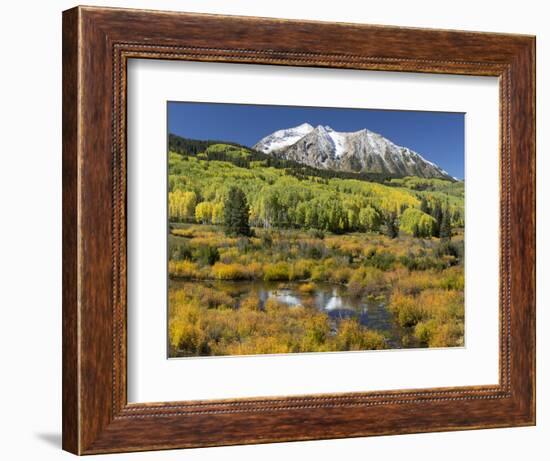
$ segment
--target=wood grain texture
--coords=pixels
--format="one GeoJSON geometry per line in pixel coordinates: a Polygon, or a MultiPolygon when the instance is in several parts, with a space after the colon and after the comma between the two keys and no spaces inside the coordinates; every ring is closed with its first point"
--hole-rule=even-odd
{"type": "Polygon", "coordinates": [[[83,7],[78,7],[63,14],[63,448],[79,454],[312,439],[528,425],[535,422],[535,228],[534,37],[525,36],[237,17],[83,7]],[[381,70],[499,76],[500,80],[501,237],[500,358],[500,380],[499,385],[440,389],[210,401],[127,404],[126,390],[126,62],[132,58],[164,59],[381,70]]]}
{"type": "Polygon", "coordinates": [[[63,89],[62,94],[63,102],[62,131],[63,144],[62,149],[62,242],[62,328],[63,332],[62,343],[62,399],[63,403],[62,434],[62,444],[64,449],[73,452],[79,452],[79,414],[78,409],[79,389],[78,372],[79,368],[78,355],[78,275],[78,251],[77,247],[78,207],[77,201],[78,193],[78,149],[77,145],[78,129],[78,10],[71,10],[63,16],[63,36],[62,59],[63,63],[62,78],[63,89]]]}

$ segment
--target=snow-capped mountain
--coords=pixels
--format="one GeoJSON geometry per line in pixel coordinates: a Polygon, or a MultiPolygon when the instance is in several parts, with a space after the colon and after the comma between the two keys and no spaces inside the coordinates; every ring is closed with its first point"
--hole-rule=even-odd
{"type": "Polygon", "coordinates": [[[363,129],[355,132],[338,132],[327,126],[320,126],[314,127],[307,122],[297,127],[279,130],[264,138],[254,145],[255,150],[284,159],[291,160],[317,168],[346,171],[393,174],[403,176],[413,175],[428,178],[438,178],[451,179],[450,175],[443,169],[424,158],[418,153],[408,148],[396,145],[388,139],[367,129],[363,129]]]}
{"type": "Polygon", "coordinates": [[[265,153],[271,152],[275,150],[279,150],[283,148],[291,145],[298,141],[310,132],[314,130],[313,126],[307,123],[303,123],[297,127],[279,130],[265,137],[255,146],[256,150],[260,150],[265,153]],[[262,145],[262,149],[256,148],[260,144],[262,145]]]}

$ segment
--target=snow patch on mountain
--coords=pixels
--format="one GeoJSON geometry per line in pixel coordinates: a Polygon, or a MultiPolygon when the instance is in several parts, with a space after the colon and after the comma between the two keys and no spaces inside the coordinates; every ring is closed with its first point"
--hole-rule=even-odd
{"type": "Polygon", "coordinates": [[[314,127],[308,123],[304,123],[300,125],[292,128],[279,130],[264,138],[254,146],[255,149],[262,152],[267,153],[284,148],[293,144],[315,129],[314,127]]]}
{"type": "Polygon", "coordinates": [[[325,128],[328,134],[334,145],[334,156],[339,159],[345,153],[346,137],[346,133],[338,132],[327,126],[325,128]]]}

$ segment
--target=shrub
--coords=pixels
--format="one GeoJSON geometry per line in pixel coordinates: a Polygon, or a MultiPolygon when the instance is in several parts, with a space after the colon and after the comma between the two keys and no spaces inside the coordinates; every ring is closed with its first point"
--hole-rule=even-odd
{"type": "Polygon", "coordinates": [[[338,350],[363,350],[382,349],[386,348],[386,343],[384,335],[379,332],[367,329],[359,324],[358,320],[352,319],[346,319],[341,322],[337,334],[336,341],[338,345],[338,350]]]}
{"type": "Polygon", "coordinates": [[[396,260],[395,256],[391,253],[386,251],[375,251],[365,258],[365,265],[372,266],[384,271],[387,271],[393,268],[396,260]]]}
{"type": "Polygon", "coordinates": [[[300,350],[307,350],[316,351],[325,349],[325,345],[330,336],[331,330],[330,324],[327,317],[320,315],[316,315],[306,320],[306,329],[304,337],[301,343],[300,350]]]}
{"type": "Polygon", "coordinates": [[[250,239],[245,237],[242,237],[237,239],[237,247],[240,253],[247,253],[253,250],[253,246],[251,243],[250,239]]]}
{"type": "Polygon", "coordinates": [[[250,278],[250,274],[245,266],[236,263],[228,264],[218,262],[212,266],[212,272],[213,276],[217,279],[224,280],[245,280],[250,278]]]}
{"type": "Polygon", "coordinates": [[[261,310],[261,303],[260,299],[257,294],[253,293],[252,293],[242,300],[239,306],[240,308],[241,309],[253,311],[257,311],[261,310]]]}
{"type": "Polygon", "coordinates": [[[324,244],[309,240],[311,241],[300,242],[299,246],[299,250],[301,255],[306,258],[319,260],[319,259],[323,258],[325,249],[324,244]]]}
{"type": "Polygon", "coordinates": [[[444,288],[443,284],[457,283],[457,288],[459,283],[461,271],[457,268],[450,268],[442,271],[429,270],[416,272],[408,272],[404,270],[399,270],[393,273],[392,283],[394,290],[398,290],[406,294],[418,295],[425,290],[433,288],[444,288]],[[443,281],[447,279],[447,283],[443,281]]]}
{"type": "Polygon", "coordinates": [[[262,247],[267,248],[271,248],[271,247],[273,243],[273,238],[271,234],[267,232],[263,232],[261,235],[261,243],[262,247]]]}
{"type": "Polygon", "coordinates": [[[320,265],[314,267],[311,272],[311,280],[317,282],[326,281],[327,279],[327,272],[324,266],[320,265]]]}
{"type": "Polygon", "coordinates": [[[352,274],[352,270],[350,268],[346,267],[341,267],[332,271],[329,277],[329,280],[334,283],[341,284],[349,283],[348,282],[352,274]]]}
{"type": "Polygon", "coordinates": [[[177,229],[173,229],[171,232],[173,235],[190,239],[194,237],[194,229],[190,228],[181,228],[177,229]]]}
{"type": "Polygon", "coordinates": [[[422,322],[416,325],[414,332],[414,336],[422,345],[430,347],[444,347],[463,346],[464,330],[463,323],[456,321],[440,324],[433,319],[426,322],[422,322]]]}
{"type": "Polygon", "coordinates": [[[459,268],[451,268],[445,271],[439,283],[440,287],[447,290],[451,290],[464,291],[464,275],[463,268],[461,267],[459,268]]]}
{"type": "Polygon", "coordinates": [[[421,345],[432,347],[447,347],[464,345],[464,300],[462,292],[437,289],[429,289],[421,292],[418,296],[408,295],[398,291],[394,292],[390,298],[389,307],[401,327],[412,328],[413,335],[421,345]]]}
{"type": "Polygon", "coordinates": [[[407,295],[398,291],[391,294],[388,307],[394,315],[398,323],[403,327],[412,327],[425,318],[426,314],[424,310],[415,297],[411,295],[407,295]]]}
{"type": "Polygon", "coordinates": [[[458,259],[462,259],[462,251],[461,247],[457,244],[450,241],[446,240],[439,243],[438,245],[434,250],[434,254],[438,257],[451,256],[458,259]]]}
{"type": "Polygon", "coordinates": [[[430,319],[432,320],[421,322],[416,324],[414,331],[414,335],[420,343],[424,345],[429,345],[430,341],[438,327],[437,323],[434,319],[430,319]]]}
{"type": "Polygon", "coordinates": [[[203,265],[208,265],[212,266],[213,265],[220,260],[220,254],[217,248],[207,245],[202,245],[197,248],[196,253],[196,260],[203,265]]]}
{"type": "Polygon", "coordinates": [[[170,276],[182,278],[189,279],[199,278],[201,274],[196,264],[192,262],[184,260],[185,261],[169,261],[168,266],[168,271],[170,276]]]}
{"type": "Polygon", "coordinates": [[[299,260],[294,263],[290,265],[289,274],[289,281],[300,280],[305,280],[311,277],[312,267],[313,266],[312,261],[308,260],[299,260]]]}
{"type": "Polygon", "coordinates": [[[268,298],[264,304],[264,308],[267,313],[274,314],[280,313],[282,311],[289,311],[286,305],[280,302],[273,298],[268,298]]]}
{"type": "Polygon", "coordinates": [[[170,242],[169,247],[169,260],[180,261],[185,260],[192,261],[193,257],[191,248],[185,243],[176,243],[170,242]]]}
{"type": "Polygon", "coordinates": [[[301,284],[298,289],[301,293],[309,294],[315,292],[316,290],[316,285],[313,283],[304,283],[306,284],[301,284]]]}
{"type": "Polygon", "coordinates": [[[279,262],[274,264],[269,264],[264,267],[264,281],[289,281],[289,267],[288,263],[284,262],[279,262]]]}
{"type": "Polygon", "coordinates": [[[318,229],[313,229],[309,231],[309,232],[312,237],[323,240],[325,237],[325,235],[323,231],[318,229]]]}
{"type": "Polygon", "coordinates": [[[379,291],[385,284],[383,272],[377,268],[371,267],[362,267],[355,270],[351,276],[348,283],[348,292],[353,296],[361,296],[364,294],[370,294],[379,291]]]}
{"type": "Polygon", "coordinates": [[[411,271],[423,271],[433,269],[443,270],[447,265],[444,261],[438,260],[430,257],[424,256],[417,256],[410,254],[411,255],[401,256],[399,259],[400,263],[404,266],[411,271]]]}

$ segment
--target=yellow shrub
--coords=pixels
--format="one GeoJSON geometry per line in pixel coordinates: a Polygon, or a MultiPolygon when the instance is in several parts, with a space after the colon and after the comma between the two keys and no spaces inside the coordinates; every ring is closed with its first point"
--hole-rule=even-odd
{"type": "Polygon", "coordinates": [[[389,304],[388,306],[395,316],[398,323],[404,327],[410,327],[415,325],[426,317],[426,313],[423,307],[416,301],[418,301],[414,296],[405,294],[399,291],[395,291],[390,297],[389,304]]]}
{"type": "Polygon", "coordinates": [[[316,285],[312,283],[304,283],[306,284],[301,284],[298,289],[299,289],[300,292],[308,294],[311,293],[315,292],[316,288],[316,285]]]}
{"type": "Polygon", "coordinates": [[[217,262],[211,269],[213,275],[216,279],[225,280],[245,280],[250,278],[250,274],[247,268],[240,264],[228,264],[217,262]]]}
{"type": "Polygon", "coordinates": [[[386,346],[385,338],[381,333],[369,330],[365,327],[361,326],[357,320],[353,319],[347,319],[345,320],[341,321],[336,340],[339,345],[338,350],[361,350],[384,349],[386,346]]]}
{"type": "Polygon", "coordinates": [[[200,278],[201,274],[198,267],[195,263],[188,261],[176,261],[170,260],[168,264],[168,271],[171,276],[188,279],[200,278]]]}
{"type": "Polygon", "coordinates": [[[464,342],[464,299],[463,292],[459,291],[436,289],[429,289],[422,292],[417,296],[396,291],[390,297],[389,307],[399,324],[404,327],[413,327],[413,335],[422,345],[433,347],[444,347],[461,346],[464,342]]]}
{"type": "Polygon", "coordinates": [[[288,263],[284,262],[279,262],[274,264],[269,264],[264,267],[264,281],[289,281],[289,267],[288,263]]]}
{"type": "Polygon", "coordinates": [[[343,284],[347,283],[349,280],[352,274],[352,270],[350,268],[346,267],[342,267],[332,271],[329,277],[329,280],[334,283],[343,284]]]}
{"type": "Polygon", "coordinates": [[[170,232],[174,235],[187,238],[193,238],[194,236],[194,230],[191,228],[183,228],[181,229],[174,229],[170,232]]]}
{"type": "Polygon", "coordinates": [[[256,311],[261,310],[261,305],[260,300],[257,294],[253,293],[252,293],[242,300],[240,304],[240,309],[243,309],[252,311],[256,311]]]}
{"type": "Polygon", "coordinates": [[[314,262],[310,260],[299,260],[294,263],[290,265],[289,272],[289,280],[305,280],[311,277],[312,268],[314,264],[314,262]]]}
{"type": "Polygon", "coordinates": [[[350,293],[355,296],[359,296],[365,293],[372,293],[381,290],[385,285],[384,272],[379,269],[372,267],[361,267],[353,271],[348,283],[348,289],[350,293]]]}
{"type": "Polygon", "coordinates": [[[326,281],[327,277],[327,272],[324,266],[322,265],[318,265],[312,269],[311,276],[311,280],[316,282],[325,281],[326,281]]]}

